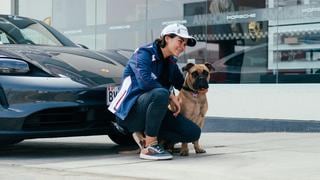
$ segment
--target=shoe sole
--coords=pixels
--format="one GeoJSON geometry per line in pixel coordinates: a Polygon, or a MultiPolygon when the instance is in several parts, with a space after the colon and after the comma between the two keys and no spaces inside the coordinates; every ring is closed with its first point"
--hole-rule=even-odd
{"type": "Polygon", "coordinates": [[[173,156],[166,156],[160,157],[162,156],[159,157],[151,156],[140,153],[140,157],[141,159],[152,160],[169,160],[173,159],[173,156]]]}

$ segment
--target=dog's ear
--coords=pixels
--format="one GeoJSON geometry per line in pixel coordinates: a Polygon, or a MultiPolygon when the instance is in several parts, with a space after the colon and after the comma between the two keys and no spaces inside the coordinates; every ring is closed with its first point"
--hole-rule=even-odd
{"type": "Polygon", "coordinates": [[[192,68],[195,64],[191,63],[189,63],[187,64],[183,67],[182,66],[182,71],[189,71],[191,67],[192,68]]]}
{"type": "Polygon", "coordinates": [[[211,63],[206,62],[205,65],[209,70],[209,71],[214,70],[214,69],[211,63]]]}

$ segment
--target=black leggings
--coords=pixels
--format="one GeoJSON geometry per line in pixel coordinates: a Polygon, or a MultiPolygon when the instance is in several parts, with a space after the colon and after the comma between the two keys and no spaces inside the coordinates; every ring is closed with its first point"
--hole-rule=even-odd
{"type": "Polygon", "coordinates": [[[147,135],[153,137],[157,137],[173,143],[184,142],[192,142],[199,139],[201,131],[197,125],[180,114],[176,117],[174,117],[172,112],[168,110],[168,105],[169,93],[167,89],[161,88],[155,88],[143,94],[139,97],[127,116],[124,121],[120,120],[118,123],[126,128],[131,132],[136,132],[138,131],[143,132],[147,135]]]}

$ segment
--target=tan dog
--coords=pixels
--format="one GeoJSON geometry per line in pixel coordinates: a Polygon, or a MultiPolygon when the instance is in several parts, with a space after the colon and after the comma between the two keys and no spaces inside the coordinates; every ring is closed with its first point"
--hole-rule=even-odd
{"type": "MultiPolygon", "coordinates": [[[[198,64],[188,63],[182,70],[187,72],[183,86],[178,95],[180,103],[181,109],[180,113],[184,116],[192,121],[196,124],[201,128],[203,127],[205,119],[205,115],[208,109],[208,104],[207,100],[206,93],[209,87],[210,71],[213,69],[211,64],[208,63],[204,64],[198,64]]],[[[189,154],[188,145],[187,143],[182,143],[180,154],[182,156],[186,156],[189,154]]],[[[198,139],[197,141],[193,142],[194,148],[196,153],[205,153],[206,151],[200,147],[198,139]]]]}
{"type": "MultiPolygon", "coordinates": [[[[197,64],[189,63],[181,69],[187,72],[183,86],[179,93],[178,98],[179,99],[181,108],[180,113],[185,117],[189,119],[195,123],[201,128],[203,127],[206,113],[208,108],[206,93],[208,89],[208,84],[210,77],[210,71],[213,69],[210,63],[202,64],[197,64]]],[[[134,139],[138,145],[140,149],[143,149],[145,144],[144,133],[140,132],[134,132],[132,135],[134,139]]],[[[180,155],[187,156],[189,152],[187,143],[183,143],[180,151],[180,155]]],[[[196,153],[205,153],[206,151],[200,147],[198,139],[197,141],[193,142],[196,153]]],[[[172,144],[167,144],[163,140],[160,144],[166,145],[169,151],[175,152],[174,145],[172,144]]],[[[174,112],[176,111],[173,107],[169,105],[169,109],[174,112]]]]}

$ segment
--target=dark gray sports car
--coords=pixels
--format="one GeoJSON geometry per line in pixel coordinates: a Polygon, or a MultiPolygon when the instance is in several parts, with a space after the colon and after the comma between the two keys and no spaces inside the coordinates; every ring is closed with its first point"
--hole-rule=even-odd
{"type": "Polygon", "coordinates": [[[41,21],[17,16],[5,15],[0,15],[0,145],[17,143],[25,139],[38,138],[76,136],[108,134],[113,141],[119,144],[129,144],[133,143],[132,137],[114,123],[115,117],[107,109],[107,105],[117,93],[124,67],[122,62],[127,62],[126,52],[121,54],[121,50],[98,52],[80,47],[51,27],[41,21]]]}

